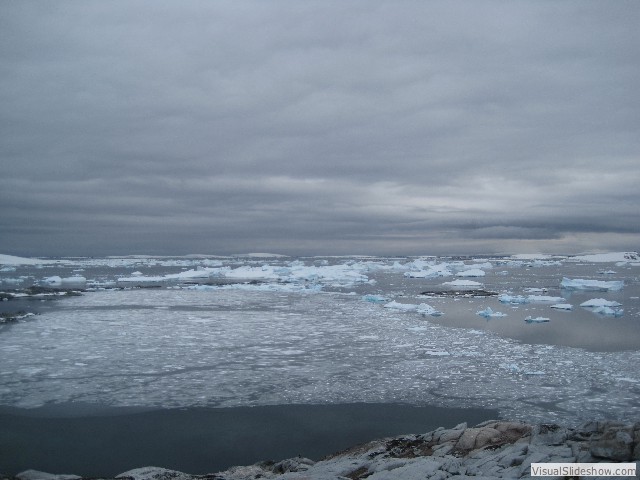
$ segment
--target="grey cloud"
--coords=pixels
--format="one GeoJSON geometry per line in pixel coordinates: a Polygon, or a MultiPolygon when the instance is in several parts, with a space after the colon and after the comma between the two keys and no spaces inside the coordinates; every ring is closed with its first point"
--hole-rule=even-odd
{"type": "Polygon", "coordinates": [[[626,235],[639,225],[637,209],[639,94],[637,89],[640,9],[635,2],[469,2],[274,2],[59,2],[48,4],[26,1],[0,5],[0,140],[2,249],[14,253],[128,253],[128,245],[137,250],[227,252],[239,248],[313,253],[320,250],[427,253],[448,248],[502,251],[519,245],[500,240],[520,240],[522,248],[634,248],[626,235]],[[59,244],[47,246],[42,231],[56,232],[59,244]]]}

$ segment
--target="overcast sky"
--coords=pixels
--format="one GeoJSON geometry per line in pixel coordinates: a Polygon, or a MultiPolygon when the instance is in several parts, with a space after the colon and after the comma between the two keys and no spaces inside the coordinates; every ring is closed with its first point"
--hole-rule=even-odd
{"type": "Polygon", "coordinates": [[[270,252],[290,254],[417,254],[531,252],[571,253],[600,250],[638,250],[640,225],[640,3],[636,1],[378,1],[284,1],[28,1],[0,0],[0,253],[37,256],[52,255],[159,254],[270,252]]]}

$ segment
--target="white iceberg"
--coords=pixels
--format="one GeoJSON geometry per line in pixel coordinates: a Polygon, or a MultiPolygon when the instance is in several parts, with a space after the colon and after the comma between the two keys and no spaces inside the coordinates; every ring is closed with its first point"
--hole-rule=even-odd
{"type": "Polygon", "coordinates": [[[623,305],[616,301],[611,301],[601,298],[595,298],[584,302],[579,305],[582,307],[618,307],[623,305]]]}
{"type": "Polygon", "coordinates": [[[501,312],[495,312],[489,307],[486,308],[486,309],[476,312],[476,314],[486,318],[501,317],[507,316],[508,315],[501,312]]]}
{"type": "Polygon", "coordinates": [[[533,318],[532,316],[529,316],[525,318],[525,322],[530,323],[545,323],[550,321],[550,319],[545,317],[537,317],[533,318]]]}
{"type": "Polygon", "coordinates": [[[595,298],[584,302],[580,306],[588,309],[592,312],[598,314],[606,316],[610,316],[619,317],[623,315],[624,311],[621,307],[623,305],[616,301],[611,301],[601,298],[595,298]]]}
{"type": "Polygon", "coordinates": [[[571,279],[564,277],[563,278],[560,285],[563,288],[571,290],[604,291],[614,291],[621,290],[624,286],[624,281],[605,281],[585,279],[571,279]]]}
{"type": "Polygon", "coordinates": [[[422,303],[417,307],[416,312],[423,315],[439,316],[443,315],[443,312],[439,311],[430,305],[429,305],[425,303],[422,303]]]}
{"type": "Polygon", "coordinates": [[[398,302],[394,300],[384,305],[384,308],[395,309],[393,310],[409,311],[413,311],[417,310],[418,305],[414,304],[407,304],[398,302]]]}
{"type": "Polygon", "coordinates": [[[606,306],[601,306],[599,307],[593,308],[591,311],[594,313],[606,316],[611,316],[618,317],[623,316],[624,312],[624,310],[620,308],[613,308],[606,306]]]}

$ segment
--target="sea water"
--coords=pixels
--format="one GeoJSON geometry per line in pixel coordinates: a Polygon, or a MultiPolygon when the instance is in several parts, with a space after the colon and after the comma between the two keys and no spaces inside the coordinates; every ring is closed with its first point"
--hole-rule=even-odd
{"type": "Polygon", "coordinates": [[[42,409],[73,405],[105,409],[136,408],[162,411],[279,406],[400,405],[419,407],[484,408],[510,419],[565,423],[604,418],[637,419],[640,388],[640,316],[638,264],[626,261],[616,265],[574,261],[564,258],[540,261],[521,261],[505,258],[410,259],[406,258],[134,258],[66,259],[63,264],[5,267],[0,287],[13,298],[1,303],[5,313],[20,308],[38,315],[0,325],[0,404],[12,418],[42,409]],[[27,290],[53,276],[84,276],[87,286],[78,296],[52,295],[61,292],[27,290]],[[563,277],[623,282],[624,288],[598,291],[566,290],[560,286],[563,277]],[[619,315],[601,315],[579,305],[596,297],[620,303],[619,315]],[[445,276],[410,278],[431,265],[441,265],[445,276]],[[444,285],[458,279],[474,281],[481,285],[461,288],[444,285]],[[442,315],[424,315],[411,306],[428,304],[442,315]],[[500,302],[498,294],[529,298],[526,303],[500,302]],[[488,307],[506,315],[487,319],[477,313],[488,307]],[[526,317],[549,318],[548,322],[532,324],[524,321],[526,317]],[[467,277],[465,271],[482,270],[482,276],[467,277]],[[561,301],[572,309],[552,309],[561,301]]]}

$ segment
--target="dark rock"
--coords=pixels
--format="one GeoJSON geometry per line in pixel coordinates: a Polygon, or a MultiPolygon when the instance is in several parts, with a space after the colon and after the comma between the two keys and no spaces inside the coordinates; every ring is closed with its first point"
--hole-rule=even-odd
{"type": "Polygon", "coordinates": [[[634,434],[632,428],[623,426],[619,425],[609,425],[605,426],[601,437],[596,439],[592,439],[590,443],[590,452],[592,456],[615,461],[630,461],[634,453],[634,434]]]}

